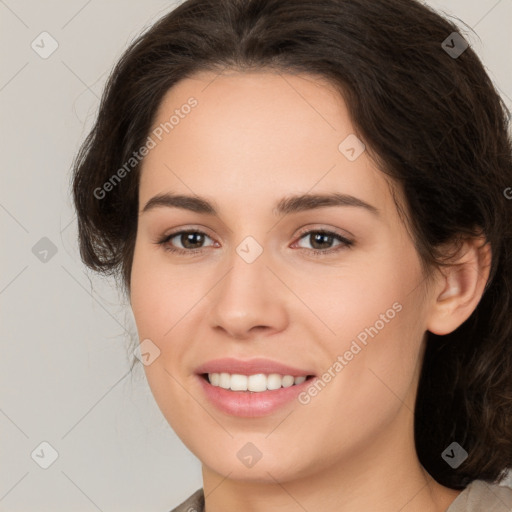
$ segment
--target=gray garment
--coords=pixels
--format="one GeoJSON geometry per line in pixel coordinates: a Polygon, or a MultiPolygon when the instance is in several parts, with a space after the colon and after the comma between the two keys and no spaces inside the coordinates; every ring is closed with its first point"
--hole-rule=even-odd
{"type": "MultiPolygon", "coordinates": [[[[457,497],[445,512],[512,512],[512,488],[488,483],[482,480],[475,480],[468,485],[457,497]]],[[[204,499],[203,488],[199,489],[186,500],[169,512],[204,512],[204,499]]]]}
{"type": "Polygon", "coordinates": [[[188,498],[178,506],[169,512],[204,512],[204,497],[203,488],[200,488],[188,498]]]}
{"type": "Polygon", "coordinates": [[[488,483],[482,480],[475,480],[456,498],[446,512],[512,512],[512,488],[488,483]]]}

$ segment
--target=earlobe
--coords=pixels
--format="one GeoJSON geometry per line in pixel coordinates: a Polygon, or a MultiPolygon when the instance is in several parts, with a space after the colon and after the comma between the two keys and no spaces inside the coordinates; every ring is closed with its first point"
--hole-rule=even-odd
{"type": "Polygon", "coordinates": [[[440,335],[448,334],[458,328],[462,323],[468,319],[476,308],[484,292],[489,275],[492,254],[490,245],[480,238],[473,238],[465,241],[456,258],[449,267],[445,267],[440,271],[441,277],[433,290],[431,300],[431,308],[427,328],[430,332],[440,335]]]}

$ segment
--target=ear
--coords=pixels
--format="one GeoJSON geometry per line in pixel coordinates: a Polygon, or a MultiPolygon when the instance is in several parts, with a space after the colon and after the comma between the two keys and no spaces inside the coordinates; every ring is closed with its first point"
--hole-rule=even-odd
{"type": "Polygon", "coordinates": [[[431,306],[427,324],[427,329],[434,334],[441,335],[449,334],[467,320],[476,308],[483,294],[489,276],[492,254],[490,244],[486,242],[484,238],[479,237],[465,240],[457,253],[452,260],[449,267],[441,267],[440,272],[442,277],[438,279],[433,289],[431,306]]]}

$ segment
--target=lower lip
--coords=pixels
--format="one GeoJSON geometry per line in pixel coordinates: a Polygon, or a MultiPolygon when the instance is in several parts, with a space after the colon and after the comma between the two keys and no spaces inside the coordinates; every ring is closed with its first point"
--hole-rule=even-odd
{"type": "Polygon", "coordinates": [[[261,392],[237,391],[227,390],[218,386],[211,385],[208,380],[199,375],[198,378],[206,396],[212,404],[216,406],[220,411],[230,415],[242,417],[259,417],[269,415],[285,405],[291,402],[314,381],[315,378],[310,378],[300,384],[278,389],[261,392]]]}

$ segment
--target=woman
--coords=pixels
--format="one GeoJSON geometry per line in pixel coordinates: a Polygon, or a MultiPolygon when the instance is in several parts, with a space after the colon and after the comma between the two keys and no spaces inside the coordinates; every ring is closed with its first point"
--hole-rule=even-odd
{"type": "Polygon", "coordinates": [[[512,159],[506,109],[475,53],[452,24],[418,2],[410,0],[187,0],[153,26],[126,51],[108,81],[96,123],[75,161],[73,187],[83,262],[99,272],[115,272],[132,306],[140,341],[139,351],[154,398],[171,427],[202,463],[203,486],[174,511],[294,510],[381,511],[512,511],[512,489],[498,485],[512,466],[512,252],[511,211],[512,159]]]}

